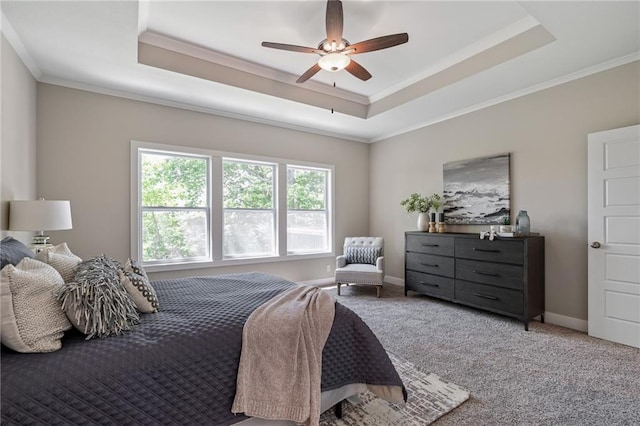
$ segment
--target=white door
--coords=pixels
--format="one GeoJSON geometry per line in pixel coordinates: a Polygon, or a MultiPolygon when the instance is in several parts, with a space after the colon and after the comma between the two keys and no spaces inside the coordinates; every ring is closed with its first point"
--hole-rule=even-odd
{"type": "Polygon", "coordinates": [[[588,138],[588,326],[589,335],[640,348],[640,125],[590,134],[588,138]]]}

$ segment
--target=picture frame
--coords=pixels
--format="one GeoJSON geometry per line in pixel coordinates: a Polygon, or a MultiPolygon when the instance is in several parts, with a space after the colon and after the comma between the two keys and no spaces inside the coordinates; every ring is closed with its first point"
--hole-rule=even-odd
{"type": "Polygon", "coordinates": [[[443,167],[443,206],[446,224],[462,224],[499,225],[504,223],[505,218],[510,218],[510,153],[503,153],[494,155],[445,163],[443,167]]]}

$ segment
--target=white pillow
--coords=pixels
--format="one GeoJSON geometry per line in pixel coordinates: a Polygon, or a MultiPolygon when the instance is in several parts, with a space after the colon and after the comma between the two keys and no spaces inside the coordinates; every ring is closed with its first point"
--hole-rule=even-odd
{"type": "Polygon", "coordinates": [[[146,273],[141,265],[136,261],[129,258],[124,267],[120,272],[120,278],[122,284],[131,298],[134,302],[138,311],[144,313],[154,313],[158,311],[158,301],[156,293],[150,282],[146,273]]]}
{"type": "Polygon", "coordinates": [[[71,252],[66,243],[62,243],[53,247],[47,248],[39,252],[34,258],[54,267],[61,275],[65,283],[72,281],[75,275],[75,267],[83,260],[71,252]]]}
{"type": "Polygon", "coordinates": [[[31,258],[24,258],[16,266],[8,265],[1,270],[0,295],[1,321],[2,325],[1,338],[2,343],[15,351],[28,353],[56,351],[62,347],[61,340],[65,330],[71,329],[71,324],[62,309],[62,304],[57,298],[57,293],[64,284],[62,277],[53,267],[31,258]]]}

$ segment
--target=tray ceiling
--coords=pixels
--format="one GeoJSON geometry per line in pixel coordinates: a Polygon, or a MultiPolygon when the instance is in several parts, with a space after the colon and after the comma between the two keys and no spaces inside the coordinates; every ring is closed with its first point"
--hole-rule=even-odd
{"type": "Polygon", "coordinates": [[[366,142],[372,142],[576,78],[639,59],[640,41],[640,10],[638,2],[490,2],[380,1],[344,0],[344,39],[354,42],[403,31],[409,33],[409,43],[359,55],[357,59],[374,77],[364,83],[344,71],[333,73],[322,71],[302,85],[294,81],[318,59],[317,55],[262,48],[261,41],[268,41],[314,47],[324,38],[325,1],[297,1],[142,1],[138,2],[2,1],[3,32],[39,81],[108,93],[366,142]]]}

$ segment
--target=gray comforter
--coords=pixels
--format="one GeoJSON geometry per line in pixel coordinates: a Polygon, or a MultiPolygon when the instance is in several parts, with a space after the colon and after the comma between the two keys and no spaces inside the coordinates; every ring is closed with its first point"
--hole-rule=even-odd
{"type": "MultiPolygon", "coordinates": [[[[259,273],[247,273],[209,277],[195,277],[153,282],[160,302],[160,313],[142,315],[141,323],[135,330],[124,335],[87,341],[77,332],[68,333],[63,340],[63,349],[46,354],[18,354],[2,346],[1,397],[2,424],[232,424],[246,418],[230,412],[234,396],[242,339],[242,328],[251,312],[266,301],[295,284],[277,277],[259,273]]],[[[358,316],[340,304],[336,304],[335,320],[323,352],[322,390],[332,390],[351,383],[404,386],[388,357],[375,336],[358,316]]]]}

